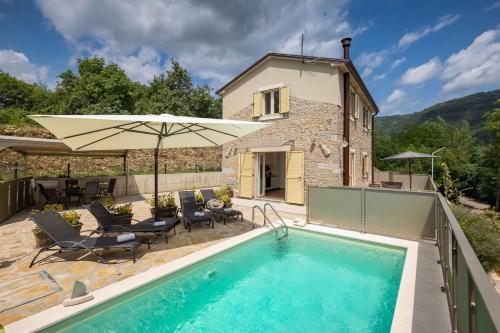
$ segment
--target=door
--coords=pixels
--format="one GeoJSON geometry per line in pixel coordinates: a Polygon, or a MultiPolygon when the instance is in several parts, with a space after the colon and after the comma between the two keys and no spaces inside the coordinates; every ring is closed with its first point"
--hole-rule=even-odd
{"type": "Polygon", "coordinates": [[[304,151],[290,151],[286,153],[286,173],[285,194],[285,198],[287,202],[297,204],[304,204],[304,151]]]}
{"type": "Polygon", "coordinates": [[[265,182],[265,154],[261,153],[256,153],[254,154],[255,166],[255,173],[254,177],[255,181],[255,197],[258,198],[264,196],[265,194],[266,187],[265,182]]]}
{"type": "Polygon", "coordinates": [[[239,162],[238,177],[239,189],[238,196],[245,198],[252,198],[254,190],[254,158],[253,153],[249,152],[239,153],[239,162]]]}

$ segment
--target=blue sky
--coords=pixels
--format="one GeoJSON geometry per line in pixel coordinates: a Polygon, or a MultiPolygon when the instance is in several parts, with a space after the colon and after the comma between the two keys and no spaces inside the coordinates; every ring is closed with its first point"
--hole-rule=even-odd
{"type": "Polygon", "coordinates": [[[364,1],[331,0],[245,1],[226,2],[197,0],[183,1],[152,0],[139,2],[130,0],[83,0],[79,1],[49,0],[28,1],[0,0],[0,68],[23,80],[31,82],[46,82],[51,88],[56,86],[57,74],[69,68],[74,69],[77,58],[95,54],[120,65],[133,80],[144,82],[169,68],[169,58],[175,58],[191,71],[196,83],[207,83],[216,89],[268,51],[299,53],[299,34],[305,33],[305,53],[309,55],[339,57],[341,53],[340,39],[349,35],[353,38],[351,56],[384,115],[410,113],[447,99],[480,91],[500,88],[500,0],[472,1],[398,1],[394,0],[364,1]]]}

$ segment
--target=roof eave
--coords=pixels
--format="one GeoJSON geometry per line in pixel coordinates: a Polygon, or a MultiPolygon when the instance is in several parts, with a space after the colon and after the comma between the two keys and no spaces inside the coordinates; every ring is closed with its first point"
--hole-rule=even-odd
{"type": "Polygon", "coordinates": [[[222,97],[224,94],[226,89],[241,79],[246,75],[262,63],[267,60],[271,58],[277,58],[290,59],[300,61],[309,61],[340,64],[345,66],[346,70],[351,73],[360,84],[365,94],[372,104],[374,108],[376,115],[379,111],[378,107],[365,84],[359,73],[353,63],[350,59],[343,59],[323,57],[305,56],[291,54],[275,53],[268,53],[262,57],[222,87],[216,91],[216,94],[222,97]]]}

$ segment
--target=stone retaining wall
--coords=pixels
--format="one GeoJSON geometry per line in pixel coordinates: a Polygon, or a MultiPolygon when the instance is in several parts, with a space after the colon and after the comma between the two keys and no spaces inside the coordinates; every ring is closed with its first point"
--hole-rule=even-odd
{"type": "MultiPolygon", "coordinates": [[[[123,158],[66,157],[52,156],[33,156],[29,155],[25,157],[21,154],[8,150],[0,150],[0,177],[7,178],[13,177],[11,169],[17,164],[22,168],[19,172],[19,176],[32,176],[36,177],[45,176],[54,176],[67,175],[67,164],[71,162],[71,175],[77,177],[77,176],[100,175],[121,175],[124,173],[123,164],[123,158]]],[[[219,170],[221,162],[221,147],[207,147],[205,148],[166,149],[161,151],[159,162],[160,172],[164,173],[166,168],[168,172],[176,171],[183,172],[197,168],[201,171],[205,170],[210,171],[219,170]]],[[[127,160],[129,167],[129,174],[138,174],[151,173],[153,169],[154,156],[152,150],[131,150],[128,154],[127,160]]]]}

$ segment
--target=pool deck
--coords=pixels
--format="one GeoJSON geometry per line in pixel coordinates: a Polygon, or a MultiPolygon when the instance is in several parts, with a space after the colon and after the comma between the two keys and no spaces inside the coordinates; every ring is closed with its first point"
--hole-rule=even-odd
{"type": "MultiPolygon", "coordinates": [[[[77,261],[80,255],[66,254],[45,263],[38,264],[30,269],[29,264],[34,254],[34,239],[31,230],[35,225],[27,219],[28,212],[21,212],[0,226],[0,286],[8,286],[8,290],[0,290],[0,323],[4,325],[14,323],[6,327],[8,332],[25,332],[15,328],[30,321],[22,319],[55,306],[52,311],[67,309],[59,305],[70,292],[74,281],[79,280],[84,282],[90,291],[96,291],[94,295],[101,295],[104,290],[129,287],[145,276],[155,271],[163,274],[175,268],[181,262],[207,256],[220,248],[263,232],[264,228],[252,230],[251,217],[251,208],[255,203],[263,205],[262,201],[234,199],[234,208],[244,211],[245,221],[241,222],[216,223],[215,228],[211,229],[204,226],[195,226],[190,234],[181,225],[177,226],[177,235],[170,234],[168,245],[162,236],[156,240],[148,252],[146,245],[140,248],[137,263],[133,264],[129,255],[112,252],[105,254],[105,259],[113,262],[109,264],[100,264],[93,255],[85,255],[77,261]],[[122,283],[116,283],[125,279],[122,283]]],[[[440,267],[437,263],[437,248],[431,242],[422,241],[416,242],[415,269],[412,274],[414,290],[411,314],[404,331],[412,332],[447,332],[451,331],[445,294],[440,291],[442,280],[440,267]]],[[[120,198],[120,202],[133,202],[134,219],[142,219],[150,217],[149,207],[145,197],[134,197],[120,198]]],[[[304,218],[305,211],[304,207],[281,204],[274,204],[285,219],[304,218]]],[[[89,213],[82,209],[76,209],[82,214],[83,230],[93,230],[96,226],[96,222],[89,213]]],[[[259,215],[256,222],[262,225],[262,219],[259,215]]]]}

